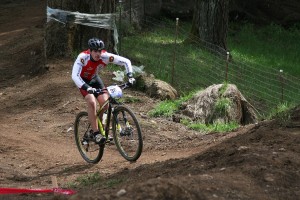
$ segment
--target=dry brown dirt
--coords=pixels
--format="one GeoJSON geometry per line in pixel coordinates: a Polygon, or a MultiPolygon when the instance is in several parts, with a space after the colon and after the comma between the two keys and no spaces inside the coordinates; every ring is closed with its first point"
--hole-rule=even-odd
{"type": "MultiPolygon", "coordinates": [[[[51,177],[56,175],[59,187],[69,187],[77,178],[100,173],[101,181],[94,185],[75,187],[77,194],[71,197],[45,194],[0,195],[0,199],[229,199],[300,199],[300,126],[300,109],[294,112],[294,126],[281,127],[275,122],[261,122],[255,125],[249,125],[229,133],[215,133],[206,135],[187,129],[183,126],[168,119],[164,119],[145,117],[158,101],[150,98],[138,91],[128,90],[124,93],[139,99],[141,101],[127,104],[135,111],[141,124],[144,137],[144,150],[138,162],[131,163],[124,160],[113,146],[107,146],[102,161],[96,165],[88,164],[81,158],[74,141],[72,128],[76,114],[85,109],[84,102],[71,79],[72,59],[47,60],[49,69],[46,73],[37,73],[36,64],[40,63],[41,53],[39,49],[43,47],[43,25],[45,21],[45,1],[2,0],[0,6],[0,118],[0,187],[27,188],[52,188],[51,177]],[[123,195],[116,196],[122,188],[127,192],[123,195]]],[[[106,83],[113,83],[111,71],[107,70],[102,77],[107,77],[106,83]]]]}

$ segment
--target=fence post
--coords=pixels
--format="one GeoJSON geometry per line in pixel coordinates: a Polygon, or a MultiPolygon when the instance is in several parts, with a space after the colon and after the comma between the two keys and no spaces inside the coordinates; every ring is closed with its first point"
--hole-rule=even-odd
{"type": "Polygon", "coordinates": [[[171,79],[171,84],[174,85],[174,78],[175,68],[176,52],[178,48],[176,48],[177,41],[178,31],[178,26],[179,18],[176,18],[176,28],[175,35],[175,39],[174,46],[175,44],[173,59],[172,71],[171,76],[172,76],[171,79]]]}
{"type": "Polygon", "coordinates": [[[280,98],[282,104],[283,102],[283,70],[278,71],[280,72],[280,76],[279,79],[280,77],[281,87],[281,100],[280,98]]]}
{"type": "Polygon", "coordinates": [[[227,51],[226,63],[226,67],[225,78],[226,84],[228,81],[228,72],[229,58],[229,52],[227,51]]]}

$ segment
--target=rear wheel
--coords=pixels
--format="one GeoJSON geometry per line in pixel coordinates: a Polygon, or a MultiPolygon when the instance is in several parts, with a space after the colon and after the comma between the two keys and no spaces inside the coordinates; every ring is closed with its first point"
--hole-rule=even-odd
{"type": "Polygon", "coordinates": [[[91,128],[90,123],[88,119],[88,113],[86,112],[80,112],[76,117],[76,118],[74,126],[74,131],[76,144],[79,151],[84,160],[89,163],[94,163],[94,164],[98,163],[101,159],[103,155],[104,149],[104,145],[100,145],[95,143],[92,139],[91,135],[93,132],[91,128]]]}
{"type": "Polygon", "coordinates": [[[142,152],[143,146],[143,141],[142,136],[141,129],[136,117],[132,111],[128,108],[122,105],[120,105],[114,109],[113,116],[113,121],[112,125],[113,129],[113,135],[115,144],[117,148],[120,153],[126,160],[131,161],[136,161],[140,156],[142,152]]]}

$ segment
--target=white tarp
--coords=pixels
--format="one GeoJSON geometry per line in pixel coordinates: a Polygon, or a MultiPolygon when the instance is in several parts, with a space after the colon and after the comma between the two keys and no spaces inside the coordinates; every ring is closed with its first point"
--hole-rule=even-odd
{"type": "Polygon", "coordinates": [[[53,9],[49,7],[47,7],[47,22],[51,21],[49,20],[54,20],[64,24],[69,23],[73,23],[92,27],[108,29],[109,30],[114,30],[114,40],[115,48],[116,48],[118,41],[118,35],[117,28],[115,22],[115,20],[116,14],[111,13],[105,14],[89,14],[85,13],[73,12],[57,9],[53,9]]]}

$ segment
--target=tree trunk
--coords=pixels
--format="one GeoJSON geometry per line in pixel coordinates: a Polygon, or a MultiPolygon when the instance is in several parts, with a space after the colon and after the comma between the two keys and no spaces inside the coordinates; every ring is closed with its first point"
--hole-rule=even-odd
{"type": "MultiPolygon", "coordinates": [[[[103,29],[70,23],[63,24],[53,20],[47,23],[46,32],[46,51],[47,57],[70,56],[76,52],[80,51],[87,48],[87,42],[89,38],[93,37],[97,37],[103,40],[105,44],[105,48],[109,51],[112,51],[114,46],[113,34],[112,30],[103,29]]],[[[115,0],[80,0],[76,1],[70,0],[48,0],[47,2],[49,7],[55,9],[60,9],[65,11],[85,13],[92,14],[98,14],[113,13],[115,10],[115,0]]]]}
{"type": "Polygon", "coordinates": [[[226,38],[227,40],[228,22],[228,8],[229,0],[195,0],[195,8],[194,13],[191,34],[191,38],[193,42],[196,38],[197,41],[204,41],[216,45],[225,49],[227,49],[227,45],[226,38]]]}
{"type": "Polygon", "coordinates": [[[267,25],[273,23],[281,25],[287,28],[299,23],[300,19],[300,1],[298,0],[253,0],[249,1],[241,0],[230,0],[229,11],[230,20],[235,21],[245,21],[256,24],[263,25],[267,25]]]}

